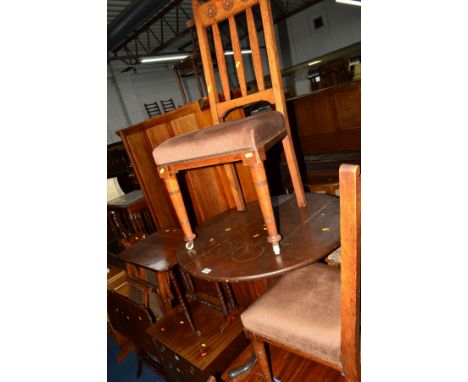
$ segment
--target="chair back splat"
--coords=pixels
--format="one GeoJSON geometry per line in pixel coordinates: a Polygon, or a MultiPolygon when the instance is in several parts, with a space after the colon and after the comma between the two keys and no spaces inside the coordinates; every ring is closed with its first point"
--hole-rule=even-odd
{"type": "Polygon", "coordinates": [[[290,132],[283,89],[270,4],[268,0],[211,0],[200,4],[198,0],[192,0],[195,21],[211,109],[213,121],[216,124],[220,122],[230,110],[259,101],[266,101],[275,106],[285,117],[286,129],[290,132]],[[230,45],[232,49],[232,55],[242,97],[232,99],[226,60],[226,57],[230,57],[231,53],[223,48],[230,45]],[[267,63],[271,77],[271,88],[265,88],[264,73],[257,29],[259,25],[263,29],[266,50],[268,59],[267,63]],[[258,91],[249,94],[246,83],[245,70],[246,56],[243,52],[251,50],[252,62],[258,91]],[[249,49],[241,49],[236,19],[244,18],[247,26],[249,49]],[[223,101],[220,100],[210,48],[210,37],[212,37],[220,80],[222,87],[223,101]],[[260,20],[256,21],[256,11],[260,11],[260,20]],[[223,36],[226,40],[230,40],[223,44],[223,36]]]}
{"type": "Polygon", "coordinates": [[[192,232],[175,174],[180,170],[223,164],[238,211],[246,210],[236,171],[233,162],[240,161],[249,168],[261,210],[268,233],[268,242],[272,244],[275,255],[281,254],[279,243],[282,237],[278,232],[272,206],[264,164],[266,153],[276,142],[282,142],[298,206],[305,207],[307,203],[292,142],[286,108],[270,4],[269,0],[211,0],[201,3],[197,0],[192,0],[194,17],[213,122],[215,126],[202,130],[171,138],[154,149],[153,154],[160,176],[165,182],[185,236],[187,249],[192,249],[196,235],[192,232]],[[275,107],[275,111],[259,113],[246,118],[228,122],[223,121],[230,111],[248,105],[260,102],[267,102],[275,107]],[[256,81],[250,93],[246,81],[246,65],[248,61],[239,42],[247,36],[256,81]],[[264,70],[257,31],[260,27],[263,31],[271,81],[271,87],[267,88],[264,78],[264,70]],[[233,60],[235,71],[235,78],[239,85],[240,97],[234,98],[237,89],[231,89],[228,67],[228,60],[233,60]],[[222,98],[218,90],[215,74],[216,66],[222,88],[222,98]],[[246,26],[246,32],[240,28],[242,20],[246,26]],[[212,56],[211,47],[215,50],[212,56]]]}

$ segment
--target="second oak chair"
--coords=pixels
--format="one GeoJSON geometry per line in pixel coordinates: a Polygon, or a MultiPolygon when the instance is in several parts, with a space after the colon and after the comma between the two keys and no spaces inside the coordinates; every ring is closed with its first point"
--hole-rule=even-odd
{"type": "Polygon", "coordinates": [[[305,207],[307,204],[291,137],[280,70],[271,10],[269,0],[211,0],[201,4],[196,0],[192,0],[194,16],[214,127],[209,128],[174,137],[165,141],[152,152],[160,174],[164,180],[185,236],[187,250],[193,248],[193,241],[196,237],[189,222],[176,176],[177,171],[213,165],[224,164],[238,211],[246,210],[233,162],[242,161],[244,165],[249,167],[268,234],[268,242],[272,244],[275,255],[280,253],[279,243],[282,238],[278,233],[263,162],[266,158],[266,151],[281,139],[299,207],[305,207]],[[236,21],[240,22],[241,17],[247,26],[257,91],[248,95],[244,65],[236,21]],[[275,106],[276,111],[268,111],[235,121],[223,122],[224,118],[231,110],[260,101],[265,101],[275,106]],[[229,30],[230,40],[236,73],[241,93],[239,98],[232,99],[225,54],[230,54],[224,48],[222,36],[226,36],[225,29],[229,30]],[[272,87],[266,87],[255,17],[260,12],[259,24],[263,27],[265,44],[272,87]],[[209,36],[213,39],[218,70],[224,96],[222,102],[218,92],[210,46],[209,36]]]}

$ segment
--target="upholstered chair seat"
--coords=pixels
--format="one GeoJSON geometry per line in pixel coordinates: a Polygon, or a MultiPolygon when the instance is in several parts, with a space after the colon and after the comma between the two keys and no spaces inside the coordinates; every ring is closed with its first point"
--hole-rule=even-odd
{"type": "Polygon", "coordinates": [[[271,142],[275,142],[284,137],[287,133],[285,127],[283,114],[274,110],[269,112],[259,113],[243,119],[221,123],[212,127],[177,136],[167,140],[154,149],[153,154],[156,164],[160,166],[192,161],[246,151],[254,150],[271,142]]]}
{"type": "Polygon", "coordinates": [[[340,271],[321,263],[315,263],[309,266],[287,274],[272,288],[250,306],[241,316],[242,322],[245,329],[258,335],[316,358],[327,360],[330,364],[341,365],[340,353],[341,341],[341,330],[340,271]],[[292,294],[292,290],[298,292],[292,294]]]}

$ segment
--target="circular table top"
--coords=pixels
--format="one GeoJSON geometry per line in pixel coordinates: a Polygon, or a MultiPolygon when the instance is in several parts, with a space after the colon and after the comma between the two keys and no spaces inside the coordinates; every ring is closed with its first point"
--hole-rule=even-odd
{"type": "Polygon", "coordinates": [[[267,233],[258,202],[249,203],[244,213],[233,209],[215,216],[196,227],[195,231],[197,235],[193,250],[187,250],[183,244],[178,247],[176,254],[179,265],[195,277],[211,281],[238,282],[276,276],[292,270],[306,266],[324,257],[340,245],[339,198],[323,194],[307,193],[308,207],[298,208],[294,194],[272,197],[278,230],[283,238],[280,243],[281,255],[274,255],[272,245],[267,242],[267,233]]]}

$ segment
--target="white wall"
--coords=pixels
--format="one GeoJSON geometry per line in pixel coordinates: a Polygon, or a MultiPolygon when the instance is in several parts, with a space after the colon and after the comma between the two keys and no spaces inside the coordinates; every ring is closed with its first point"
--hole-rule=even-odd
{"type": "MultiPolygon", "coordinates": [[[[160,100],[166,100],[172,97],[176,106],[184,104],[180,93],[175,74],[169,65],[165,66],[159,65],[143,64],[136,67],[136,73],[132,70],[122,73],[126,66],[120,62],[112,62],[112,69],[108,68],[108,76],[107,80],[108,88],[108,127],[108,144],[119,141],[121,139],[114,133],[118,130],[140,122],[148,118],[144,103],[154,103],[156,100],[161,108],[160,100]],[[113,80],[112,71],[113,71],[115,80],[113,80]],[[118,100],[120,95],[122,101],[118,100]]],[[[194,79],[189,79],[186,81],[187,98],[188,102],[199,98],[198,93],[198,89],[194,79]]]]}
{"type": "Polygon", "coordinates": [[[360,31],[361,26],[360,19],[360,7],[337,3],[333,0],[326,0],[315,5],[293,16],[288,19],[289,40],[291,45],[291,52],[293,65],[306,61],[313,58],[353,44],[361,40],[360,31]],[[314,29],[314,18],[322,17],[324,26],[318,29],[314,29]]]}
{"type": "Polygon", "coordinates": [[[108,78],[107,83],[107,144],[114,143],[121,139],[119,139],[115,132],[126,127],[130,124],[130,119],[126,116],[126,112],[121,100],[120,101],[117,86],[114,81],[110,78],[108,78]]]}
{"type": "MultiPolygon", "coordinates": [[[[116,84],[112,80],[112,75],[108,69],[108,143],[119,141],[114,132],[148,118],[143,104],[168,99],[172,97],[177,105],[183,104],[175,75],[169,64],[165,67],[148,64],[138,65],[136,74],[132,71],[121,73],[126,64],[119,62],[112,63],[116,84]]],[[[301,63],[360,41],[360,7],[336,3],[335,0],[325,0],[287,19],[292,65],[301,63]],[[321,15],[324,26],[315,30],[313,20],[321,15]]],[[[295,83],[297,95],[308,93],[310,84],[307,78],[307,69],[296,73],[295,83]]],[[[199,98],[197,87],[194,78],[185,80],[188,102],[199,98]]],[[[253,73],[245,58],[246,76],[248,81],[253,79],[253,73]]],[[[260,45],[264,45],[262,32],[259,35],[260,45]]],[[[280,64],[283,65],[282,55],[279,47],[280,64]]],[[[264,66],[265,75],[269,73],[265,64],[264,66]]],[[[265,50],[261,52],[266,59],[265,50]]]]}
{"type": "MultiPolygon", "coordinates": [[[[333,0],[326,0],[315,5],[287,19],[292,61],[293,65],[299,64],[314,58],[353,44],[361,41],[360,28],[361,30],[361,8],[359,7],[337,3],[333,0]],[[314,19],[321,16],[323,21],[323,26],[318,29],[314,28],[314,19]]],[[[307,77],[307,69],[296,72],[295,80],[296,94],[301,95],[310,92],[310,83],[307,77]]]]}

